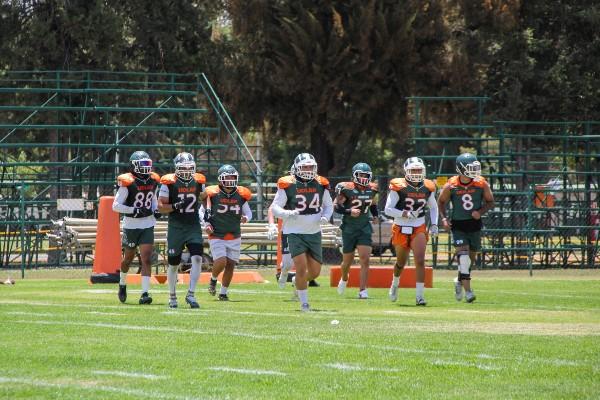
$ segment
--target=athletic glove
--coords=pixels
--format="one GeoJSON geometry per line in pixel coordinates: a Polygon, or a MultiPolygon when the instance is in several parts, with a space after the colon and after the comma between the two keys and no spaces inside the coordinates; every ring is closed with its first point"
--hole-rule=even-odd
{"type": "Polygon", "coordinates": [[[132,216],[132,218],[142,218],[147,217],[153,214],[152,210],[151,210],[147,208],[134,208],[132,216]]]}
{"type": "Polygon", "coordinates": [[[204,221],[208,221],[207,222],[212,218],[212,209],[208,208],[206,208],[204,214],[204,221]]]}
{"type": "Polygon", "coordinates": [[[432,224],[429,228],[429,234],[433,237],[437,237],[439,230],[438,225],[432,224]]]}
{"type": "Polygon", "coordinates": [[[173,209],[176,210],[181,211],[187,207],[190,203],[190,199],[183,199],[185,200],[181,200],[172,204],[173,209]]]}
{"type": "Polygon", "coordinates": [[[161,218],[162,216],[162,215],[158,209],[157,209],[153,211],[154,216],[157,220],[161,218]]]}
{"type": "Polygon", "coordinates": [[[326,217],[322,216],[320,220],[322,224],[323,223],[329,223],[329,219],[326,217]]]}
{"type": "Polygon", "coordinates": [[[268,228],[267,232],[267,236],[268,240],[274,240],[277,236],[278,232],[278,228],[277,225],[273,224],[269,224],[267,228],[268,228]]]}
{"type": "Polygon", "coordinates": [[[417,211],[413,211],[403,210],[402,215],[403,218],[411,219],[415,219],[419,217],[419,212],[417,211]]]}

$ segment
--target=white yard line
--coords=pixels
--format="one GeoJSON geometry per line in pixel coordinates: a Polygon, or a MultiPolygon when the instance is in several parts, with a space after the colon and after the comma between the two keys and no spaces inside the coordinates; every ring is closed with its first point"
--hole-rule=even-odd
{"type": "Polygon", "coordinates": [[[89,311],[84,313],[88,314],[97,315],[116,316],[124,316],[128,314],[123,313],[102,312],[98,311],[89,311]]]}
{"type": "Polygon", "coordinates": [[[503,369],[503,367],[497,366],[493,366],[482,364],[463,361],[452,361],[438,359],[430,362],[434,365],[445,366],[453,366],[472,367],[483,370],[498,371],[503,369]]]}
{"type": "Polygon", "coordinates": [[[327,368],[345,371],[356,372],[400,372],[406,369],[390,368],[378,368],[366,367],[354,364],[334,363],[330,363],[328,364],[323,364],[323,366],[327,368]]]}
{"type": "Polygon", "coordinates": [[[223,367],[211,367],[207,368],[208,370],[217,371],[230,372],[243,374],[258,375],[267,375],[286,376],[287,374],[283,372],[270,370],[262,370],[250,369],[234,368],[222,366],[223,367]]]}
{"type": "Polygon", "coordinates": [[[75,382],[63,383],[65,382],[57,383],[48,381],[44,381],[37,378],[27,378],[21,377],[17,378],[0,376],[0,385],[5,384],[14,384],[48,388],[65,389],[71,389],[115,393],[143,398],[173,400],[188,400],[199,399],[196,397],[173,395],[163,393],[155,391],[145,391],[141,390],[107,386],[100,382],[75,382]]]}
{"type": "Polygon", "coordinates": [[[48,325],[59,325],[76,326],[93,327],[140,331],[155,331],[160,332],[183,333],[206,334],[209,332],[193,329],[186,329],[166,327],[152,326],[129,325],[121,324],[99,323],[72,322],[66,321],[59,321],[39,320],[33,321],[21,320],[11,321],[14,323],[48,325]]]}
{"type": "Polygon", "coordinates": [[[166,376],[134,372],[114,371],[106,370],[95,370],[91,373],[98,375],[104,375],[124,377],[131,378],[140,378],[152,380],[161,379],[165,379],[166,376]]]}
{"type": "Polygon", "coordinates": [[[10,311],[5,313],[5,314],[10,315],[32,316],[58,316],[59,314],[50,313],[36,312],[15,311],[10,311]]]}

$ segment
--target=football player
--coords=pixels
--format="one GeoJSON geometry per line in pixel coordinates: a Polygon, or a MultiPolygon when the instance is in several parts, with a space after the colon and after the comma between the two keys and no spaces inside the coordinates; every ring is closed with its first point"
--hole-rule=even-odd
{"type": "Polygon", "coordinates": [[[151,269],[151,259],[154,242],[154,228],[156,221],[155,217],[159,218],[160,214],[157,210],[156,192],[160,179],[158,175],[152,171],[152,160],[145,151],[136,151],[130,157],[130,172],[118,176],[117,180],[118,188],[112,207],[113,211],[124,214],[122,242],[124,255],[121,264],[118,297],[123,304],[127,298],[126,277],[133,259],[139,247],[141,261],[142,289],[142,294],[139,300],[139,304],[152,304],[152,299],[149,294],[151,269]]]}
{"type": "Polygon", "coordinates": [[[343,294],[347,284],[351,265],[354,260],[354,253],[357,249],[361,268],[360,273],[360,287],[358,295],[358,299],[368,299],[367,288],[373,229],[370,221],[372,216],[378,217],[376,202],[374,205],[374,199],[377,194],[377,189],[375,184],[371,182],[372,172],[369,165],[361,162],[354,165],[352,169],[352,182],[340,182],[336,187],[336,197],[334,203],[334,211],[342,215],[342,245],[343,259],[341,265],[342,275],[337,288],[339,295],[343,294]]]}
{"type": "Polygon", "coordinates": [[[311,154],[302,153],[295,157],[293,174],[280,178],[277,183],[278,190],[271,206],[274,217],[283,219],[282,232],[287,235],[289,250],[296,268],[295,285],[300,302],[302,311],[310,311],[308,300],[307,282],[318,277],[320,273],[322,261],[322,237],[320,224],[328,222],[333,212],[332,201],[329,191],[329,181],[325,178],[317,175],[317,164],[315,159],[311,154]]]}
{"type": "Polygon", "coordinates": [[[232,279],[235,266],[239,261],[241,244],[241,230],[240,225],[249,221],[252,217],[252,213],[248,203],[252,195],[249,189],[238,185],[239,172],[232,166],[227,164],[220,167],[218,171],[218,185],[210,186],[205,189],[207,194],[205,216],[205,230],[209,236],[209,244],[213,260],[212,274],[208,290],[211,295],[215,296],[218,275],[224,270],[220,289],[219,300],[228,301],[228,289],[232,279]]]}
{"type": "Polygon", "coordinates": [[[202,202],[206,198],[205,187],[206,177],[196,171],[196,166],[193,156],[189,153],[183,152],[174,157],[175,173],[164,175],[161,179],[161,184],[158,201],[159,209],[164,213],[168,213],[167,249],[168,259],[168,269],[167,273],[170,296],[168,304],[170,308],[177,308],[176,287],[179,267],[184,246],[186,246],[191,256],[191,264],[189,288],[185,300],[192,308],[200,308],[195,296],[195,288],[200,275],[203,251],[203,243],[202,232],[198,210],[202,202]]]}
{"type": "Polygon", "coordinates": [[[416,306],[426,306],[424,295],[425,267],[425,254],[428,235],[425,220],[425,210],[429,208],[430,220],[429,234],[435,237],[438,233],[438,209],[435,197],[436,191],[436,186],[434,182],[425,178],[426,174],[426,168],[422,160],[417,157],[410,157],[405,162],[403,166],[405,177],[392,179],[389,186],[389,192],[385,207],[385,214],[395,219],[392,228],[392,243],[395,247],[396,257],[393,280],[389,292],[390,301],[397,301],[400,276],[407,261],[410,251],[412,250],[416,271],[416,306]]]}
{"type": "Polygon", "coordinates": [[[481,248],[481,234],[482,224],[481,217],[489,210],[494,207],[494,198],[490,186],[481,175],[481,165],[476,156],[470,153],[463,153],[456,158],[456,168],[458,175],[451,177],[443,188],[438,200],[440,212],[444,229],[452,231],[452,242],[456,249],[456,256],[458,260],[458,277],[454,280],[455,296],[457,301],[463,300],[463,288],[465,301],[471,303],[477,299],[471,287],[471,280],[470,269],[476,259],[477,253],[481,248]],[[446,208],[449,202],[451,206],[451,216],[449,221],[446,215],[446,208]]]}

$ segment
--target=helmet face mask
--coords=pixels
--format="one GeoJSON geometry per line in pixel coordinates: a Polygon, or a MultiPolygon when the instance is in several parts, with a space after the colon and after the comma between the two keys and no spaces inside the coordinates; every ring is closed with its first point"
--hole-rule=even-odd
{"type": "Polygon", "coordinates": [[[132,154],[130,158],[131,168],[133,172],[138,175],[144,176],[148,176],[152,171],[152,161],[147,153],[142,151],[137,151],[132,154]]]}
{"type": "Polygon", "coordinates": [[[175,175],[182,180],[187,181],[192,179],[196,171],[196,165],[192,155],[189,153],[184,152],[179,154],[174,158],[175,168],[175,175]]]}
{"type": "Polygon", "coordinates": [[[456,171],[461,175],[471,179],[474,179],[481,176],[481,164],[473,154],[469,153],[464,153],[457,157],[456,162],[456,171]]]}
{"type": "Polygon", "coordinates": [[[295,176],[301,179],[309,181],[314,179],[317,175],[317,164],[315,158],[311,154],[307,153],[301,153],[296,157],[294,161],[293,172],[295,176]]]}
{"type": "Polygon", "coordinates": [[[365,163],[356,163],[352,169],[352,173],[353,181],[358,184],[362,186],[368,186],[372,179],[372,173],[371,169],[369,165],[365,163]]]}
{"type": "Polygon", "coordinates": [[[237,171],[233,166],[226,164],[219,168],[218,173],[218,177],[219,185],[225,188],[237,188],[239,175],[237,171]]]}
{"type": "Polygon", "coordinates": [[[405,179],[412,183],[418,183],[423,182],[426,176],[426,168],[421,158],[415,157],[409,157],[405,162],[403,166],[405,173],[405,179]]]}

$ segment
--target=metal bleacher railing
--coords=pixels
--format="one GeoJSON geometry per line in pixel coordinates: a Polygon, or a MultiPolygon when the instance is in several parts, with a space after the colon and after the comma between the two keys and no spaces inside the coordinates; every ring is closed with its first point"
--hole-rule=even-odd
{"type": "MultiPolygon", "coordinates": [[[[195,155],[199,169],[211,180],[220,164],[232,163],[249,182],[261,182],[261,170],[253,153],[256,149],[246,145],[205,74],[180,74],[91,71],[12,71],[0,73],[0,230],[0,267],[19,267],[81,265],[81,261],[64,252],[48,235],[52,221],[63,217],[96,218],[96,202],[101,195],[113,195],[116,175],[125,171],[130,153],[137,150],[146,150],[155,161],[156,171],[160,174],[172,171],[172,158],[182,150],[195,155]]],[[[262,196],[260,183],[252,206],[261,213],[262,196]]]]}
{"type": "MultiPolygon", "coordinates": [[[[450,176],[455,175],[454,160],[457,155],[465,151],[475,152],[482,163],[484,174],[494,190],[496,206],[484,219],[484,239],[480,268],[527,268],[531,271],[535,268],[570,267],[598,267],[600,263],[599,241],[600,219],[599,201],[600,139],[600,121],[557,122],[531,121],[497,121],[485,123],[483,109],[488,97],[410,97],[416,119],[412,126],[416,153],[426,160],[431,178],[436,179],[440,187],[450,176]],[[456,123],[447,123],[450,117],[457,119],[456,123]],[[442,118],[443,123],[435,123],[436,118],[442,118]]],[[[448,235],[441,235],[433,247],[434,263],[441,267],[452,262],[453,252],[448,235]]]]}

